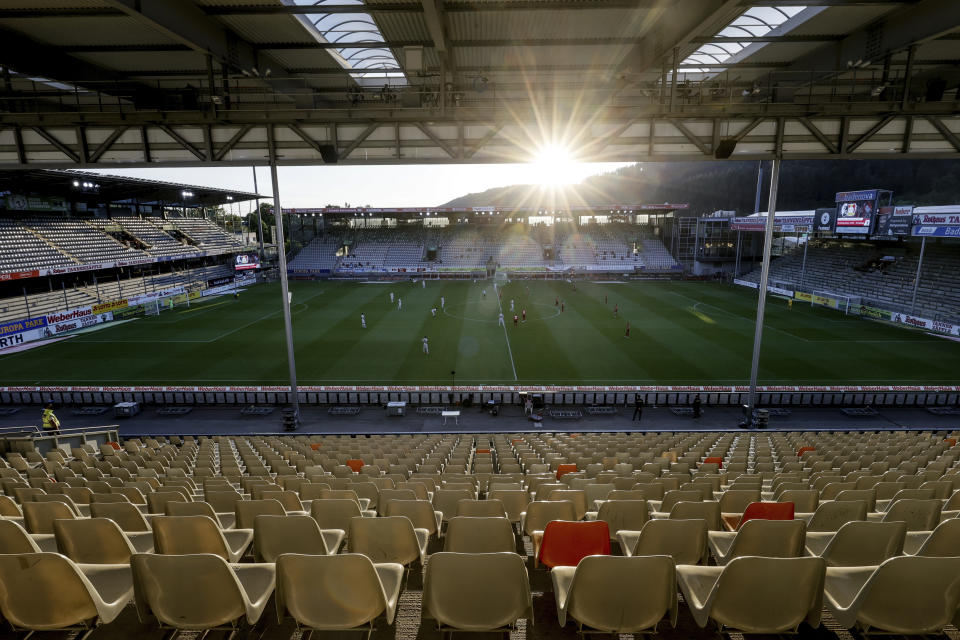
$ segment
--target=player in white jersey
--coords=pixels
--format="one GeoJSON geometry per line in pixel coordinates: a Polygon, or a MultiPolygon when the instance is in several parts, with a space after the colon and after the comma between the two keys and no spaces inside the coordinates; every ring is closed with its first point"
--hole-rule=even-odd
{"type": "Polygon", "coordinates": [[[392,305],[394,302],[394,293],[392,292],[391,291],[389,295],[390,297],[390,301],[392,305]]]}
{"type": "Polygon", "coordinates": [[[429,344],[427,336],[424,336],[422,340],[422,348],[423,352],[425,355],[429,355],[429,344]]]}
{"type": "Polygon", "coordinates": [[[501,326],[505,326],[504,317],[503,313],[501,311],[499,314],[498,320],[498,324],[501,326]]]}
{"type": "Polygon", "coordinates": [[[423,279],[421,279],[422,287],[423,288],[424,288],[425,290],[426,286],[425,278],[423,279]]]}
{"type": "Polygon", "coordinates": [[[514,299],[511,299],[510,302],[510,312],[514,312],[514,299]]]}
{"type": "Polygon", "coordinates": [[[445,309],[445,299],[442,295],[440,302],[441,302],[441,310],[445,309]]]}
{"type": "Polygon", "coordinates": [[[485,287],[482,291],[482,295],[485,299],[487,294],[485,287]]]}
{"type": "Polygon", "coordinates": [[[436,317],[437,311],[436,307],[434,307],[431,309],[432,317],[436,317]]]}
{"type": "Polygon", "coordinates": [[[402,299],[398,297],[397,299],[398,307],[397,306],[398,310],[402,310],[402,299]]]}
{"type": "Polygon", "coordinates": [[[360,317],[361,323],[361,328],[365,329],[366,327],[365,314],[363,313],[362,312],[360,317]]]}

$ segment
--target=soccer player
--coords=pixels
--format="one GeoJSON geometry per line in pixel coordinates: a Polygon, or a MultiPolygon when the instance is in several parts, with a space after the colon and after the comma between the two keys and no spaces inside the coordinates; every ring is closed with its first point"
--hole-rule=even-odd
{"type": "MultiPolygon", "coordinates": [[[[288,291],[288,305],[292,305],[292,292],[288,291]]],[[[171,307],[173,306],[173,302],[171,299],[171,307]]]]}
{"type": "Polygon", "coordinates": [[[424,336],[422,340],[422,348],[423,352],[425,355],[429,355],[429,344],[427,336],[424,336]]]}
{"type": "Polygon", "coordinates": [[[559,306],[560,304],[559,297],[557,296],[555,300],[555,306],[559,306]]]}
{"type": "Polygon", "coordinates": [[[431,309],[432,317],[436,317],[437,311],[436,307],[434,307],[431,309]]]}
{"type": "Polygon", "coordinates": [[[522,312],[522,321],[525,322],[526,320],[526,312],[525,308],[523,308],[521,314],[522,312]]]}
{"type": "Polygon", "coordinates": [[[614,313],[614,318],[617,318],[618,316],[618,312],[619,308],[618,304],[615,304],[614,313]]]}
{"type": "Polygon", "coordinates": [[[482,294],[483,298],[486,298],[487,293],[485,288],[483,289],[482,290],[482,294]]]}
{"type": "Polygon", "coordinates": [[[503,313],[501,312],[499,313],[498,322],[499,326],[505,326],[504,317],[503,313]]]}
{"type": "Polygon", "coordinates": [[[398,311],[402,310],[402,299],[398,297],[397,299],[398,305],[398,311]]]}
{"type": "Polygon", "coordinates": [[[565,301],[562,301],[561,304],[560,309],[562,314],[565,310],[565,301]]]}
{"type": "Polygon", "coordinates": [[[366,329],[367,327],[366,328],[365,314],[363,313],[362,312],[360,317],[361,323],[361,328],[366,329]]]}
{"type": "Polygon", "coordinates": [[[513,322],[515,327],[518,327],[518,317],[515,313],[513,317],[513,322]]]}
{"type": "Polygon", "coordinates": [[[607,294],[605,294],[604,299],[605,306],[608,302],[608,299],[607,294]]]}
{"type": "Polygon", "coordinates": [[[793,303],[793,299],[791,298],[789,299],[788,300],[788,310],[792,310],[793,303]]]}
{"type": "Polygon", "coordinates": [[[626,324],[625,338],[630,338],[630,323],[628,320],[626,324]]]}
{"type": "Polygon", "coordinates": [[[389,295],[390,299],[390,303],[393,304],[395,300],[394,299],[394,293],[391,291],[389,295]]]}
{"type": "Polygon", "coordinates": [[[442,295],[440,302],[441,302],[441,310],[445,309],[445,299],[442,295]]]}
{"type": "Polygon", "coordinates": [[[511,299],[510,302],[510,312],[514,312],[514,299],[511,299]]]}
{"type": "Polygon", "coordinates": [[[425,279],[424,277],[422,280],[421,278],[422,288],[426,289],[425,288],[426,286],[425,279]]]}

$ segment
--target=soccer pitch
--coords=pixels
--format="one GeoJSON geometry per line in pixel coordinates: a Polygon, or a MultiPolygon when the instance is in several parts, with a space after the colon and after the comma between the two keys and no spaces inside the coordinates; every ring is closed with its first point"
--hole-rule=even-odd
{"type": "MultiPolygon", "coordinates": [[[[639,384],[744,384],[749,377],[757,292],[715,283],[657,282],[607,283],[519,280],[505,285],[499,302],[492,281],[411,283],[297,282],[291,283],[298,380],[302,385],[415,385],[450,384],[455,369],[457,384],[639,384]],[[525,309],[527,320],[514,327],[511,300],[518,315],[525,309]],[[429,337],[429,356],[422,352],[422,337],[429,337]],[[390,302],[389,293],[402,300],[402,309],[390,302]],[[501,304],[506,322],[502,328],[497,319],[501,304]],[[367,329],[361,327],[360,314],[365,313],[367,329]],[[626,321],[631,325],[630,337],[625,337],[626,321]]],[[[268,385],[288,383],[279,284],[259,285],[239,295],[211,298],[155,316],[112,325],[37,348],[0,357],[0,385],[268,385]]],[[[768,300],[759,384],[956,384],[960,342],[795,303],[790,310],[783,299],[768,300]]]]}

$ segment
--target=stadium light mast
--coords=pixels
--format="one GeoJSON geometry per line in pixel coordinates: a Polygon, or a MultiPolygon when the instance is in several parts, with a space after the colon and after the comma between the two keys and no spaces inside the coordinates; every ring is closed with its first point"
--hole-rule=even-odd
{"type": "Polygon", "coordinates": [[[299,402],[291,318],[289,290],[284,236],[283,219],[279,191],[277,167],[275,157],[271,156],[270,166],[274,203],[274,207],[277,235],[277,244],[282,296],[282,304],[286,345],[289,370],[292,404],[296,420],[299,421],[299,402]]]}
{"type": "MultiPolygon", "coordinates": [[[[770,185],[764,241],[761,276],[758,289],[758,301],[751,369],[748,402],[749,419],[751,418],[756,404],[758,371],[763,329],[766,297],[772,248],[773,233],[775,225],[776,205],[778,182],[781,159],[778,151],[774,156],[771,165],[770,185]]],[[[782,136],[783,122],[781,118],[778,122],[778,138],[782,136]]]]}

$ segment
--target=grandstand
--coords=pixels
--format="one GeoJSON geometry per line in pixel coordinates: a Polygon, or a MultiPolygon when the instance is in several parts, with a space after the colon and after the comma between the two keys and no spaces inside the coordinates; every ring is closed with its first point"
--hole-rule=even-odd
{"type": "Polygon", "coordinates": [[[579,630],[624,634],[657,631],[695,639],[713,637],[712,626],[773,635],[786,630],[834,638],[856,627],[901,634],[954,633],[952,619],[960,604],[960,559],[954,557],[958,534],[957,432],[783,433],[457,434],[246,436],[127,437],[118,443],[116,431],[100,431],[67,448],[52,447],[54,436],[40,436],[36,450],[6,453],[2,466],[0,584],[10,596],[0,599],[0,610],[15,629],[83,629],[94,637],[148,633],[158,626],[193,633],[217,628],[287,638],[304,630],[366,631],[371,638],[433,638],[455,631],[508,632],[526,637],[574,637],[579,630]],[[937,606],[888,606],[893,601],[937,606]]]}
{"type": "Polygon", "coordinates": [[[607,225],[592,224],[579,226],[559,222],[550,226],[533,226],[523,223],[492,225],[474,217],[474,224],[451,224],[447,226],[410,226],[402,228],[345,229],[332,223],[325,235],[311,239],[291,260],[288,270],[295,275],[344,275],[415,272],[435,274],[471,274],[485,271],[488,267],[518,274],[552,272],[601,273],[678,273],[680,266],[658,237],[651,234],[645,226],[627,223],[607,225]],[[436,251],[432,260],[428,254],[429,247],[436,251]]]}
{"type": "MultiPolygon", "coordinates": [[[[798,248],[771,262],[770,277],[783,285],[812,292],[818,290],[862,298],[865,305],[911,313],[945,322],[960,323],[960,291],[956,287],[952,276],[960,266],[960,254],[954,245],[930,245],[925,252],[921,281],[917,290],[916,305],[911,303],[919,256],[917,247],[891,247],[866,243],[854,243],[831,240],[811,242],[804,264],[804,248],[798,248]]],[[[754,270],[742,277],[751,282],[759,282],[759,270],[754,270]]]]}
{"type": "MultiPolygon", "coordinates": [[[[366,635],[367,640],[446,640],[474,633],[520,640],[569,640],[595,634],[710,640],[719,635],[849,640],[879,634],[960,639],[960,455],[956,246],[960,217],[899,214],[888,189],[837,201],[837,206],[776,225],[777,175],[793,159],[841,158],[855,178],[860,159],[960,158],[960,4],[955,0],[772,0],[757,3],[696,0],[241,0],[31,0],[0,3],[0,617],[4,637],[124,638],[301,640],[366,635]],[[563,164],[730,160],[770,163],[769,218],[712,216],[678,203],[603,204],[646,195],[617,173],[587,203],[545,183],[569,180],[563,164]],[[506,187],[476,207],[283,209],[306,197],[333,201],[338,169],[377,166],[345,200],[378,203],[377,187],[418,192],[391,168],[406,164],[419,181],[436,180],[430,164],[460,164],[467,179],[476,166],[534,160],[547,176],[526,195],[506,187]],[[256,194],[72,170],[222,168],[224,179],[245,183],[248,167],[269,167],[270,206],[256,194]],[[269,230],[257,250],[215,222],[255,199],[248,229],[269,230]],[[285,167],[317,167],[296,191],[285,167]],[[773,278],[744,272],[774,253],[773,278]],[[861,300],[860,315],[838,313],[843,295],[861,300]]],[[[666,193],[712,198],[714,187],[664,177],[666,193]]],[[[925,200],[952,192],[943,179],[927,181],[925,200]]]]}

